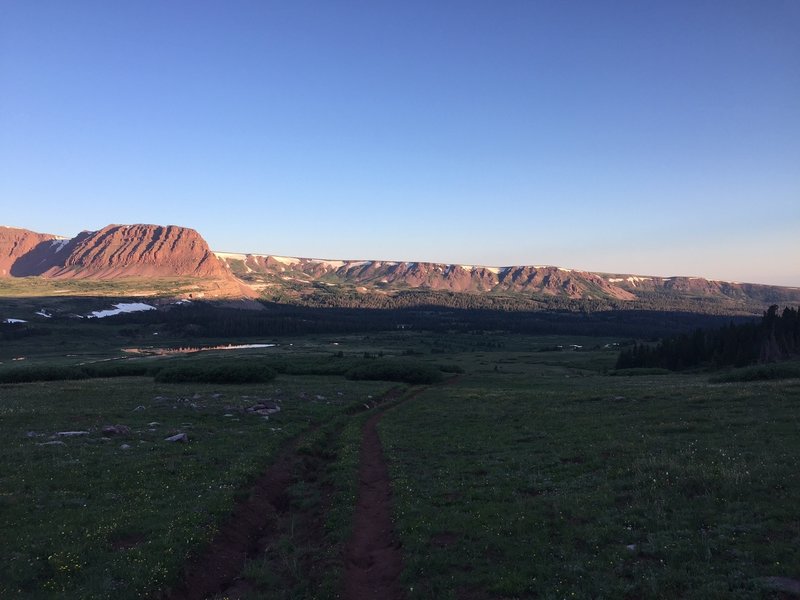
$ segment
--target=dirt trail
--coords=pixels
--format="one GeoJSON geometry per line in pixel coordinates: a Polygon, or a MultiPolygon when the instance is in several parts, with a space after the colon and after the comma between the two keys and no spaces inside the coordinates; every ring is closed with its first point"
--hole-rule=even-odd
{"type": "MultiPolygon", "coordinates": [[[[170,600],[202,600],[222,594],[233,599],[249,592],[249,583],[241,578],[242,570],[247,560],[263,553],[265,548],[281,536],[281,524],[287,519],[291,504],[288,491],[298,476],[302,477],[301,459],[296,451],[298,443],[319,428],[313,428],[289,445],[254,484],[247,499],[239,503],[204,553],[186,565],[180,584],[164,597],[170,600]]],[[[419,395],[424,389],[418,389],[402,400],[402,388],[394,388],[384,395],[375,406],[365,408],[378,411],[369,418],[364,425],[359,468],[359,490],[351,540],[345,550],[345,591],[347,600],[398,600],[406,598],[398,580],[402,567],[400,547],[392,530],[390,480],[376,426],[386,409],[383,405],[393,406],[419,395]]],[[[309,515],[312,529],[322,523],[320,515],[309,515]]]]}
{"type": "Polygon", "coordinates": [[[247,558],[256,553],[265,536],[274,531],[278,515],[289,508],[287,490],[292,481],[296,458],[294,442],[290,448],[280,454],[277,460],[252,486],[250,496],[236,506],[233,513],[203,554],[185,568],[182,583],[167,597],[171,600],[202,600],[223,592],[240,574],[247,558]]]}
{"type": "Polygon", "coordinates": [[[353,534],[346,549],[345,562],[345,592],[347,600],[399,600],[405,598],[405,594],[399,582],[399,576],[402,570],[402,556],[399,543],[393,529],[391,517],[392,510],[390,478],[376,426],[386,412],[381,411],[370,418],[364,425],[359,470],[359,490],[353,525],[353,534]]]}

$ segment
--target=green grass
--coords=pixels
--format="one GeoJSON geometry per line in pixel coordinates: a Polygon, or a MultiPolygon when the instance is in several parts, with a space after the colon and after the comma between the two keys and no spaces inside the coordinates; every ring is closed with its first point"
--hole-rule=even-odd
{"type": "Polygon", "coordinates": [[[795,509],[800,501],[800,443],[796,423],[800,382],[713,386],[701,375],[654,375],[632,378],[612,378],[584,369],[600,358],[572,354],[573,363],[554,368],[548,360],[537,363],[521,354],[497,353],[477,361],[485,372],[465,376],[455,385],[431,390],[394,411],[381,422],[381,435],[391,462],[397,526],[403,542],[405,561],[404,584],[411,598],[507,597],[512,598],[739,598],[772,597],[759,589],[759,578],[770,576],[796,577],[800,570],[800,522],[795,509]],[[504,370],[494,373],[491,359],[504,370]]]}
{"type": "Polygon", "coordinates": [[[795,360],[786,362],[758,365],[730,370],[711,377],[710,381],[713,383],[726,383],[760,381],[764,381],[786,379],[800,379],[800,361],[795,360]]]}
{"type": "Polygon", "coordinates": [[[414,361],[402,360],[395,361],[376,361],[367,363],[349,370],[346,374],[347,378],[353,380],[392,381],[413,384],[429,384],[436,383],[442,380],[442,371],[434,366],[428,365],[414,361]]]}
{"type": "Polygon", "coordinates": [[[239,491],[269,463],[275,452],[312,423],[326,421],[386,389],[386,383],[348,382],[341,378],[280,377],[268,384],[227,386],[159,384],[145,378],[102,379],[0,386],[0,436],[4,439],[0,476],[0,597],[53,598],[136,598],[172,584],[187,556],[201,549],[230,510],[239,491]],[[267,420],[244,411],[260,397],[281,400],[282,411],[267,420]],[[102,426],[119,423],[131,427],[131,434],[102,439],[102,426]],[[165,437],[178,432],[189,433],[189,444],[165,442],[165,437]],[[58,438],[57,431],[88,430],[86,436],[58,438]],[[39,445],[62,440],[65,445],[39,445]]]}
{"type": "MultiPolygon", "coordinates": [[[[402,539],[405,568],[403,581],[410,598],[775,598],[759,587],[760,577],[800,577],[800,468],[800,437],[797,433],[800,379],[765,379],[760,369],[735,370],[710,383],[707,373],[679,374],[655,371],[611,378],[618,350],[604,345],[624,341],[566,336],[530,337],[495,333],[443,335],[404,331],[361,335],[282,338],[276,348],[120,360],[125,335],[107,335],[109,327],[85,323],[54,326],[51,337],[17,339],[0,348],[0,378],[16,373],[54,373],[60,380],[0,385],[0,591],[0,597],[53,598],[139,598],[170,587],[187,557],[200,551],[249,484],[295,436],[302,434],[297,450],[302,468],[317,465],[316,480],[299,477],[290,491],[293,505],[271,554],[249,560],[243,571],[255,598],[335,598],[341,595],[342,549],[350,535],[355,501],[363,408],[393,384],[344,378],[351,371],[412,363],[417,371],[463,375],[389,411],[379,425],[393,479],[396,526],[402,539]],[[246,372],[267,367],[279,375],[263,383],[159,383],[152,377],[171,368],[190,373],[235,370],[238,365],[246,372]],[[245,412],[259,397],[280,400],[282,411],[265,420],[245,412]],[[323,525],[318,540],[301,536],[301,515],[310,515],[323,525]],[[102,440],[103,425],[129,425],[132,433],[102,440]],[[179,431],[190,434],[189,444],[167,443],[164,438],[179,431]],[[87,436],[57,439],[57,431],[88,430],[87,436]],[[580,351],[547,349],[573,344],[584,346],[580,351]],[[63,373],[85,373],[86,379],[69,380],[63,373]]],[[[204,345],[206,340],[157,339],[164,345],[204,345]]]]}

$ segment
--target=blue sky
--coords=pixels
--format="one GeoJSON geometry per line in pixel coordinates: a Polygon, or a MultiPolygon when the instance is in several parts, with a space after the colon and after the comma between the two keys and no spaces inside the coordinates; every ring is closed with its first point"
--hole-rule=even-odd
{"type": "Polygon", "coordinates": [[[0,200],[2,224],[67,235],[113,223],[178,224],[197,228],[216,250],[337,258],[405,259],[492,265],[549,264],[597,271],[705,277],[800,286],[800,3],[793,1],[459,1],[113,2],[10,0],[0,4],[0,200]]]}

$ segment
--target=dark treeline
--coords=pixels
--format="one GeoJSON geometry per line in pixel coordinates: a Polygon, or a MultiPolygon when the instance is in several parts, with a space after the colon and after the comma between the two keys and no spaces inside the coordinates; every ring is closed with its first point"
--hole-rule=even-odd
{"type": "Polygon", "coordinates": [[[665,338],[656,345],[638,344],[621,352],[617,364],[617,369],[647,367],[665,368],[675,370],[703,366],[717,367],[732,366],[739,367],[757,363],[775,362],[800,353],[800,310],[787,307],[779,314],[779,306],[773,305],[764,314],[760,322],[731,323],[717,329],[698,329],[690,334],[680,334],[665,338]]]}
{"type": "Polygon", "coordinates": [[[311,293],[305,292],[298,294],[278,294],[272,299],[276,303],[318,308],[380,309],[387,310],[428,307],[449,308],[467,310],[496,310],[510,312],[524,312],[545,311],[596,312],[638,310],[643,311],[699,313],[709,315],[739,315],[749,312],[754,315],[770,302],[757,304],[744,298],[690,296],[669,290],[640,292],[638,300],[627,301],[606,297],[576,299],[563,296],[534,295],[514,293],[468,293],[437,290],[413,289],[399,291],[389,294],[365,293],[349,287],[316,285],[311,293]]]}
{"type": "Polygon", "coordinates": [[[124,325],[125,335],[134,336],[148,327],[158,327],[175,336],[216,338],[269,337],[308,334],[340,334],[404,329],[443,332],[503,331],[511,333],[613,336],[654,339],[700,327],[714,327],[729,321],[729,317],[667,311],[619,310],[580,312],[565,310],[511,311],[480,309],[455,309],[436,306],[390,309],[323,308],[264,302],[264,310],[242,310],[212,303],[197,302],[164,310],[122,314],[102,320],[106,325],[124,325]]]}

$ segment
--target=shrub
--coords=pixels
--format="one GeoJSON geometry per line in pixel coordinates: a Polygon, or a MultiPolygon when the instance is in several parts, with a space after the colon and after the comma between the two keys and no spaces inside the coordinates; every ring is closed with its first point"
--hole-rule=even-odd
{"type": "Polygon", "coordinates": [[[387,362],[380,361],[352,368],[345,375],[348,380],[379,380],[399,382],[413,384],[431,384],[442,380],[442,372],[434,367],[425,364],[406,362],[387,362]]]}
{"type": "Polygon", "coordinates": [[[711,383],[720,383],[743,382],[772,380],[794,378],[800,378],[800,363],[794,362],[790,362],[755,366],[733,370],[710,378],[711,383]]]}
{"type": "Polygon", "coordinates": [[[653,368],[630,368],[616,369],[608,372],[608,374],[612,376],[639,376],[662,375],[674,373],[668,369],[652,367],[653,368]]]}
{"type": "Polygon", "coordinates": [[[256,363],[230,364],[223,363],[206,365],[192,364],[173,366],[161,369],[155,376],[155,381],[163,383],[218,383],[225,384],[248,383],[261,383],[270,381],[276,377],[276,372],[268,367],[256,363]]]}
{"type": "Polygon", "coordinates": [[[161,368],[154,365],[141,362],[129,362],[123,360],[89,364],[82,367],[83,371],[91,378],[108,377],[149,376],[153,375],[161,368]]]}
{"type": "Polygon", "coordinates": [[[89,374],[81,367],[75,366],[27,366],[25,367],[13,368],[0,373],[0,383],[23,383],[41,381],[74,380],[85,379],[89,378],[89,374]]]}

